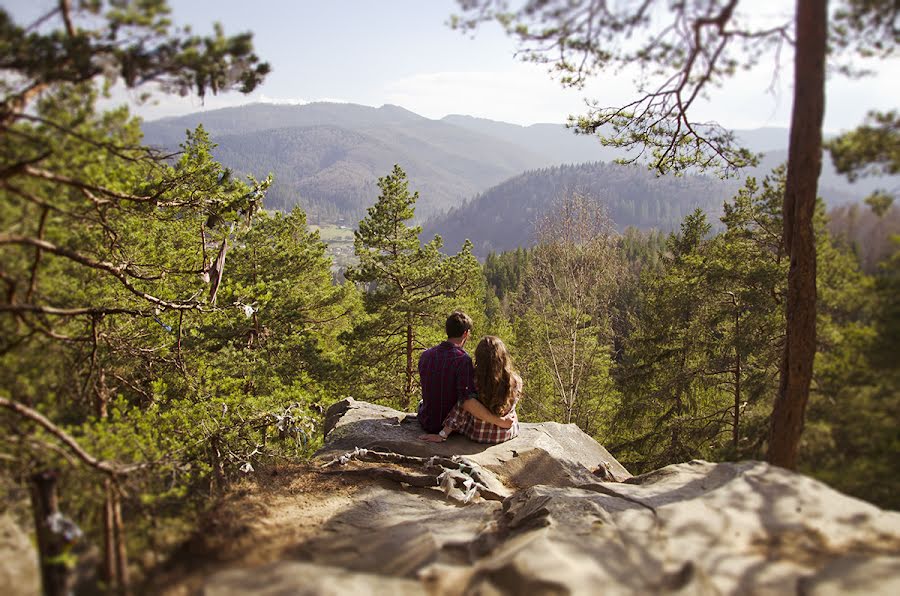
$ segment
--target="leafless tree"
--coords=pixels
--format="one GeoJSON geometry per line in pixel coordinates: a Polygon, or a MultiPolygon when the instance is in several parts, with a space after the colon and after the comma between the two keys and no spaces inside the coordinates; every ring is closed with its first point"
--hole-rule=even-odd
{"type": "Polygon", "coordinates": [[[583,394],[588,381],[602,370],[603,355],[609,351],[610,341],[609,311],[617,281],[624,268],[616,246],[616,232],[602,205],[594,199],[576,192],[561,197],[535,227],[537,243],[525,282],[526,291],[523,298],[534,311],[537,329],[533,330],[540,343],[538,348],[551,373],[555,394],[564,422],[589,423],[600,400],[592,399],[589,406],[583,394]]]}

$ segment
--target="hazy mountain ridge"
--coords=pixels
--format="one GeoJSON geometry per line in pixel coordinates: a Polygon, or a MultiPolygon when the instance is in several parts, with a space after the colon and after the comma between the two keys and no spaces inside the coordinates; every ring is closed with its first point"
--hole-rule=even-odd
{"type": "Polygon", "coordinates": [[[435,147],[426,147],[408,135],[398,134],[394,143],[366,134],[326,125],[320,126],[289,128],[222,136],[214,139],[219,145],[214,151],[217,158],[233,169],[263,175],[270,171],[275,171],[276,180],[265,201],[269,208],[288,210],[299,202],[309,213],[313,221],[336,221],[341,217],[354,221],[361,218],[378,193],[376,179],[390,171],[394,163],[400,163],[415,182],[415,187],[421,194],[419,205],[424,214],[444,211],[446,205],[458,203],[457,194],[464,197],[475,194],[480,186],[506,177],[512,169],[499,172],[483,164],[435,147]],[[272,166],[273,156],[279,161],[272,166]]]}
{"type": "MultiPolygon", "coordinates": [[[[251,104],[144,123],[146,141],[173,150],[184,140],[185,131],[202,123],[217,144],[213,155],[240,174],[251,173],[259,177],[273,172],[276,179],[266,199],[267,207],[286,210],[298,204],[308,211],[311,222],[356,223],[378,196],[377,178],[387,174],[396,162],[409,174],[411,188],[420,192],[416,219],[427,220],[456,207],[502,182],[530,170],[568,164],[610,161],[623,154],[621,150],[602,146],[594,137],[578,135],[561,124],[538,124],[523,126],[468,116],[452,115],[434,121],[397,106],[387,105],[377,108],[359,105],[322,102],[302,105],[251,104]]],[[[787,130],[776,128],[736,131],[737,137],[753,151],[767,152],[760,167],[747,171],[745,175],[763,176],[786,159],[787,130]]],[[[865,178],[852,185],[836,173],[826,156],[820,181],[821,193],[831,206],[863,197],[876,188],[896,187],[897,181],[865,178]]],[[[646,226],[668,227],[669,221],[647,221],[646,226]]],[[[719,209],[720,198],[699,201],[719,209]]]]}
{"type": "Polygon", "coordinates": [[[577,134],[572,130],[561,124],[540,123],[527,126],[523,126],[464,115],[448,115],[441,120],[474,132],[494,136],[514,144],[530,147],[539,147],[544,154],[554,160],[542,165],[549,166],[570,163],[578,163],[602,161],[612,161],[622,153],[618,150],[601,145],[595,137],[577,134]]]}
{"type": "Polygon", "coordinates": [[[261,104],[212,111],[144,123],[146,142],[173,149],[183,140],[185,131],[202,123],[217,146],[213,155],[237,172],[263,176],[272,171],[276,180],[267,197],[267,207],[287,210],[298,203],[309,211],[311,220],[337,221],[340,217],[354,222],[377,197],[376,178],[387,174],[396,162],[409,173],[412,188],[421,192],[417,216],[423,218],[460,204],[467,198],[525,170],[546,165],[547,157],[523,147],[442,121],[428,119],[396,106],[373,108],[348,104],[321,103],[301,106],[281,106],[261,104]]]}
{"type": "MultiPolygon", "coordinates": [[[[523,126],[468,116],[449,115],[444,120],[483,134],[490,134],[514,143],[536,144],[549,150],[561,158],[544,166],[602,161],[612,162],[617,159],[630,156],[623,149],[602,146],[596,136],[581,135],[561,124],[538,124],[523,126]]],[[[734,131],[737,142],[755,153],[763,154],[759,166],[747,169],[734,178],[743,180],[750,176],[761,178],[770,173],[775,167],[786,163],[790,131],[786,128],[763,127],[756,129],[739,129],[734,131]]],[[[893,188],[900,184],[900,177],[879,177],[861,178],[852,183],[835,171],[829,156],[826,152],[822,161],[822,171],[819,182],[820,193],[830,206],[861,199],[877,189],[893,188]]],[[[826,133],[826,139],[835,137],[826,133]]]]}

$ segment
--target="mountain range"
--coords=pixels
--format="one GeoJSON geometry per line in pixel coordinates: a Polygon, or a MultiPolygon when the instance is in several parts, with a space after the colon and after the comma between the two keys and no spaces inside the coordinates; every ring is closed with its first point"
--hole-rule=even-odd
{"type": "MultiPolygon", "coordinates": [[[[202,124],[216,144],[214,156],[237,173],[262,177],[272,172],[276,179],[266,198],[267,208],[287,210],[298,204],[308,212],[310,223],[339,223],[353,226],[378,197],[377,180],[398,163],[409,176],[411,189],[421,192],[417,206],[417,221],[430,220],[429,230],[442,231],[440,216],[455,209],[454,218],[472,211],[458,211],[464,204],[484,206],[496,194],[487,191],[529,171],[514,186],[526,183],[544,191],[544,203],[558,193],[542,175],[571,188],[576,181],[560,181],[559,172],[586,174],[578,169],[551,170],[555,166],[611,161],[622,154],[619,149],[603,147],[596,138],[575,134],[560,123],[525,126],[454,114],[438,120],[426,118],[398,106],[386,105],[379,108],[350,104],[321,102],[301,105],[251,104],[146,122],[143,126],[146,142],[174,151],[185,138],[185,131],[202,124]]],[[[787,129],[767,128],[735,132],[751,151],[766,152],[761,167],[747,174],[760,175],[786,159],[787,129]]],[[[820,183],[821,192],[829,204],[838,204],[863,197],[883,182],[876,179],[862,180],[852,185],[836,174],[826,158],[820,183]]],[[[635,188],[654,187],[658,192],[651,201],[665,203],[665,185],[681,186],[675,177],[663,177],[652,183],[641,167],[602,166],[603,177],[611,177],[612,168],[626,168],[613,177],[635,176],[635,188]]],[[[640,205],[633,207],[642,227],[669,227],[681,207],[655,210],[662,219],[640,218],[640,205]]],[[[620,204],[633,194],[611,196],[610,188],[595,188],[615,204],[620,204]]],[[[698,202],[721,204],[719,192],[698,202]]],[[[707,180],[697,186],[725,189],[707,180]]],[[[536,209],[541,199],[531,205],[536,209]]]]}
{"type": "Polygon", "coordinates": [[[393,105],[375,108],[350,104],[316,103],[299,106],[254,104],[147,122],[143,126],[147,143],[175,150],[185,137],[185,131],[202,124],[217,145],[213,152],[217,159],[237,172],[263,176],[272,171],[276,179],[267,197],[268,208],[289,209],[297,203],[309,212],[311,222],[356,222],[377,197],[376,179],[389,173],[394,164],[400,164],[409,176],[411,188],[420,192],[416,215],[422,219],[461,204],[466,199],[523,171],[573,160],[595,160],[603,158],[602,146],[590,139],[569,134],[563,126],[539,125],[533,142],[521,143],[454,123],[459,117],[434,121],[393,105]],[[543,138],[553,138],[553,148],[544,147],[543,138]]]}

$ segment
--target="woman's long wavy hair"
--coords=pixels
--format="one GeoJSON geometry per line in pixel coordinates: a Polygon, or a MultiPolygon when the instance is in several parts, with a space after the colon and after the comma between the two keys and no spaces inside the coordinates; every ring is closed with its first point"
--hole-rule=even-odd
{"type": "Polygon", "coordinates": [[[475,382],[478,389],[478,397],[488,410],[499,416],[505,416],[512,408],[516,398],[516,380],[518,376],[513,368],[511,358],[505,345],[500,338],[493,336],[486,336],[479,343],[475,351],[475,382]]]}

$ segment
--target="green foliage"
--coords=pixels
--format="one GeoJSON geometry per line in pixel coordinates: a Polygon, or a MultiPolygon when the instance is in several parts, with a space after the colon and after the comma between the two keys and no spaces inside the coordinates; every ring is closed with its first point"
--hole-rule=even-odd
{"type": "Polygon", "coordinates": [[[408,407],[416,393],[418,379],[416,354],[443,338],[443,321],[449,313],[458,308],[469,311],[471,317],[477,311],[484,293],[482,275],[468,243],[457,255],[447,257],[440,252],[442,242],[439,236],[422,246],[418,238],[422,228],[407,225],[413,217],[418,194],[409,192],[407,176],[399,166],[394,166],[393,172],[378,181],[381,194],[355,232],[355,253],[360,263],[344,272],[347,279],[365,288],[363,303],[367,316],[359,321],[346,339],[363,374],[357,377],[357,386],[370,399],[387,400],[404,408],[408,407]]]}
{"type": "MultiPolygon", "coordinates": [[[[41,102],[37,115],[59,126],[20,124],[16,131],[54,152],[42,161],[58,180],[24,176],[6,179],[0,216],[6,297],[2,319],[2,394],[41,412],[97,459],[136,467],[118,480],[129,495],[124,504],[126,519],[142,530],[127,534],[132,547],[145,548],[160,538],[154,529],[176,527],[214,491],[221,491],[232,478],[287,458],[303,458],[321,443],[320,419],[325,405],[341,396],[336,380],[342,348],[336,339],[360,305],[354,286],[334,286],[324,243],[307,229],[305,215],[300,210],[285,215],[256,212],[269,181],[242,183],[212,159],[208,138],[202,128],[189,134],[178,161],[171,164],[146,158],[137,123],[123,110],[100,114],[93,112],[94,94],[84,87],[61,89],[41,102]],[[213,306],[208,277],[222,243],[231,247],[213,306]],[[38,256],[30,237],[41,240],[38,256]]],[[[95,472],[68,456],[45,429],[2,412],[3,448],[17,459],[8,472],[22,479],[30,470],[63,466],[63,507],[78,518],[95,540],[101,529],[97,509],[106,497],[95,472]]]]}
{"type": "Polygon", "coordinates": [[[862,57],[877,57],[886,58],[892,55],[900,39],[900,33],[896,27],[897,5],[893,0],[845,0],[839,4],[832,18],[831,41],[834,46],[839,49],[849,48],[862,57]]]}
{"type": "MultiPolygon", "coordinates": [[[[709,226],[700,212],[686,218],[679,233],[670,238],[661,270],[643,269],[631,326],[625,328],[624,349],[616,375],[620,396],[608,446],[635,473],[696,457],[713,459],[759,457],[768,435],[768,419],[776,386],[786,260],[781,247],[780,201],[784,185],[782,169],[758,185],[752,178],[725,209],[723,233],[709,238],[709,226]]],[[[801,469],[846,491],[889,507],[897,507],[894,457],[900,392],[892,344],[897,333],[895,260],[885,265],[873,291],[873,280],[861,272],[855,256],[828,235],[821,205],[816,218],[818,273],[818,342],[812,391],[802,447],[801,469]]]]}
{"type": "Polygon", "coordinates": [[[883,264],[874,281],[857,273],[853,256],[825,248],[826,258],[832,261],[830,282],[820,289],[824,304],[818,325],[822,336],[816,362],[815,383],[808,416],[809,426],[804,439],[802,464],[803,469],[827,481],[837,488],[892,509],[900,507],[896,453],[899,445],[896,429],[900,420],[900,373],[894,349],[900,335],[900,311],[898,307],[899,251],[883,264]]]}
{"type": "Polygon", "coordinates": [[[519,288],[524,278],[530,257],[530,251],[520,247],[515,250],[498,254],[493,252],[488,253],[484,265],[484,273],[487,283],[501,301],[519,288]]]}
{"type": "Polygon", "coordinates": [[[780,203],[784,172],[779,172],[760,187],[751,178],[730,204],[726,202],[723,220],[725,232],[709,239],[710,226],[699,210],[685,218],[680,232],[669,237],[663,272],[645,273],[638,316],[628,340],[618,374],[623,387],[623,398],[616,416],[620,457],[640,471],[695,457],[758,457],[777,369],[777,337],[783,318],[780,302],[787,263],[781,248],[780,203]]]}
{"type": "MultiPolygon", "coordinates": [[[[88,2],[62,3],[47,16],[60,11],[64,29],[32,28],[16,25],[5,10],[0,11],[0,65],[6,72],[14,72],[24,80],[12,83],[8,78],[1,86],[7,99],[24,100],[34,90],[47,85],[82,83],[103,76],[111,83],[120,80],[130,89],[154,81],[166,89],[184,94],[192,90],[202,97],[208,92],[216,93],[235,88],[247,94],[257,87],[271,69],[252,52],[252,35],[247,33],[227,38],[219,25],[211,37],[190,36],[189,31],[174,28],[168,17],[170,10],[165,0],[146,0],[139,2],[119,2],[111,0],[92,0],[88,2]]],[[[4,103],[4,117],[15,104],[4,103]]]]}
{"type": "Polygon", "coordinates": [[[174,161],[141,144],[140,122],[124,108],[97,112],[97,77],[131,87],[154,81],[176,91],[216,92],[232,88],[251,91],[269,68],[254,57],[248,34],[226,39],[220,28],[207,40],[170,27],[164,1],[60,3],[38,27],[21,28],[0,10],[0,45],[6,72],[0,116],[0,257],[0,314],[0,415],[3,485],[25,482],[32,471],[61,468],[60,506],[83,526],[91,542],[103,544],[103,504],[119,494],[125,519],[124,538],[132,549],[164,549],[212,494],[221,493],[232,479],[289,458],[305,457],[321,443],[319,422],[325,404],[339,397],[336,381],[342,348],[337,338],[361,304],[354,286],[334,286],[324,243],[308,230],[303,212],[273,215],[258,212],[271,179],[240,181],[213,159],[208,135],[202,126],[189,133],[174,161]],[[63,22],[57,30],[49,25],[55,17],[63,22]]]}
{"type": "Polygon", "coordinates": [[[900,172],[900,115],[896,111],[884,112],[870,112],[865,124],[826,143],[825,148],[830,151],[835,168],[839,173],[846,174],[851,181],[861,176],[880,175],[893,175],[900,172]]]}
{"type": "Polygon", "coordinates": [[[637,227],[629,226],[624,231],[620,240],[620,246],[626,260],[636,272],[646,269],[652,271],[659,269],[662,265],[662,255],[665,250],[667,235],[658,230],[651,230],[647,232],[641,232],[637,227]]]}

